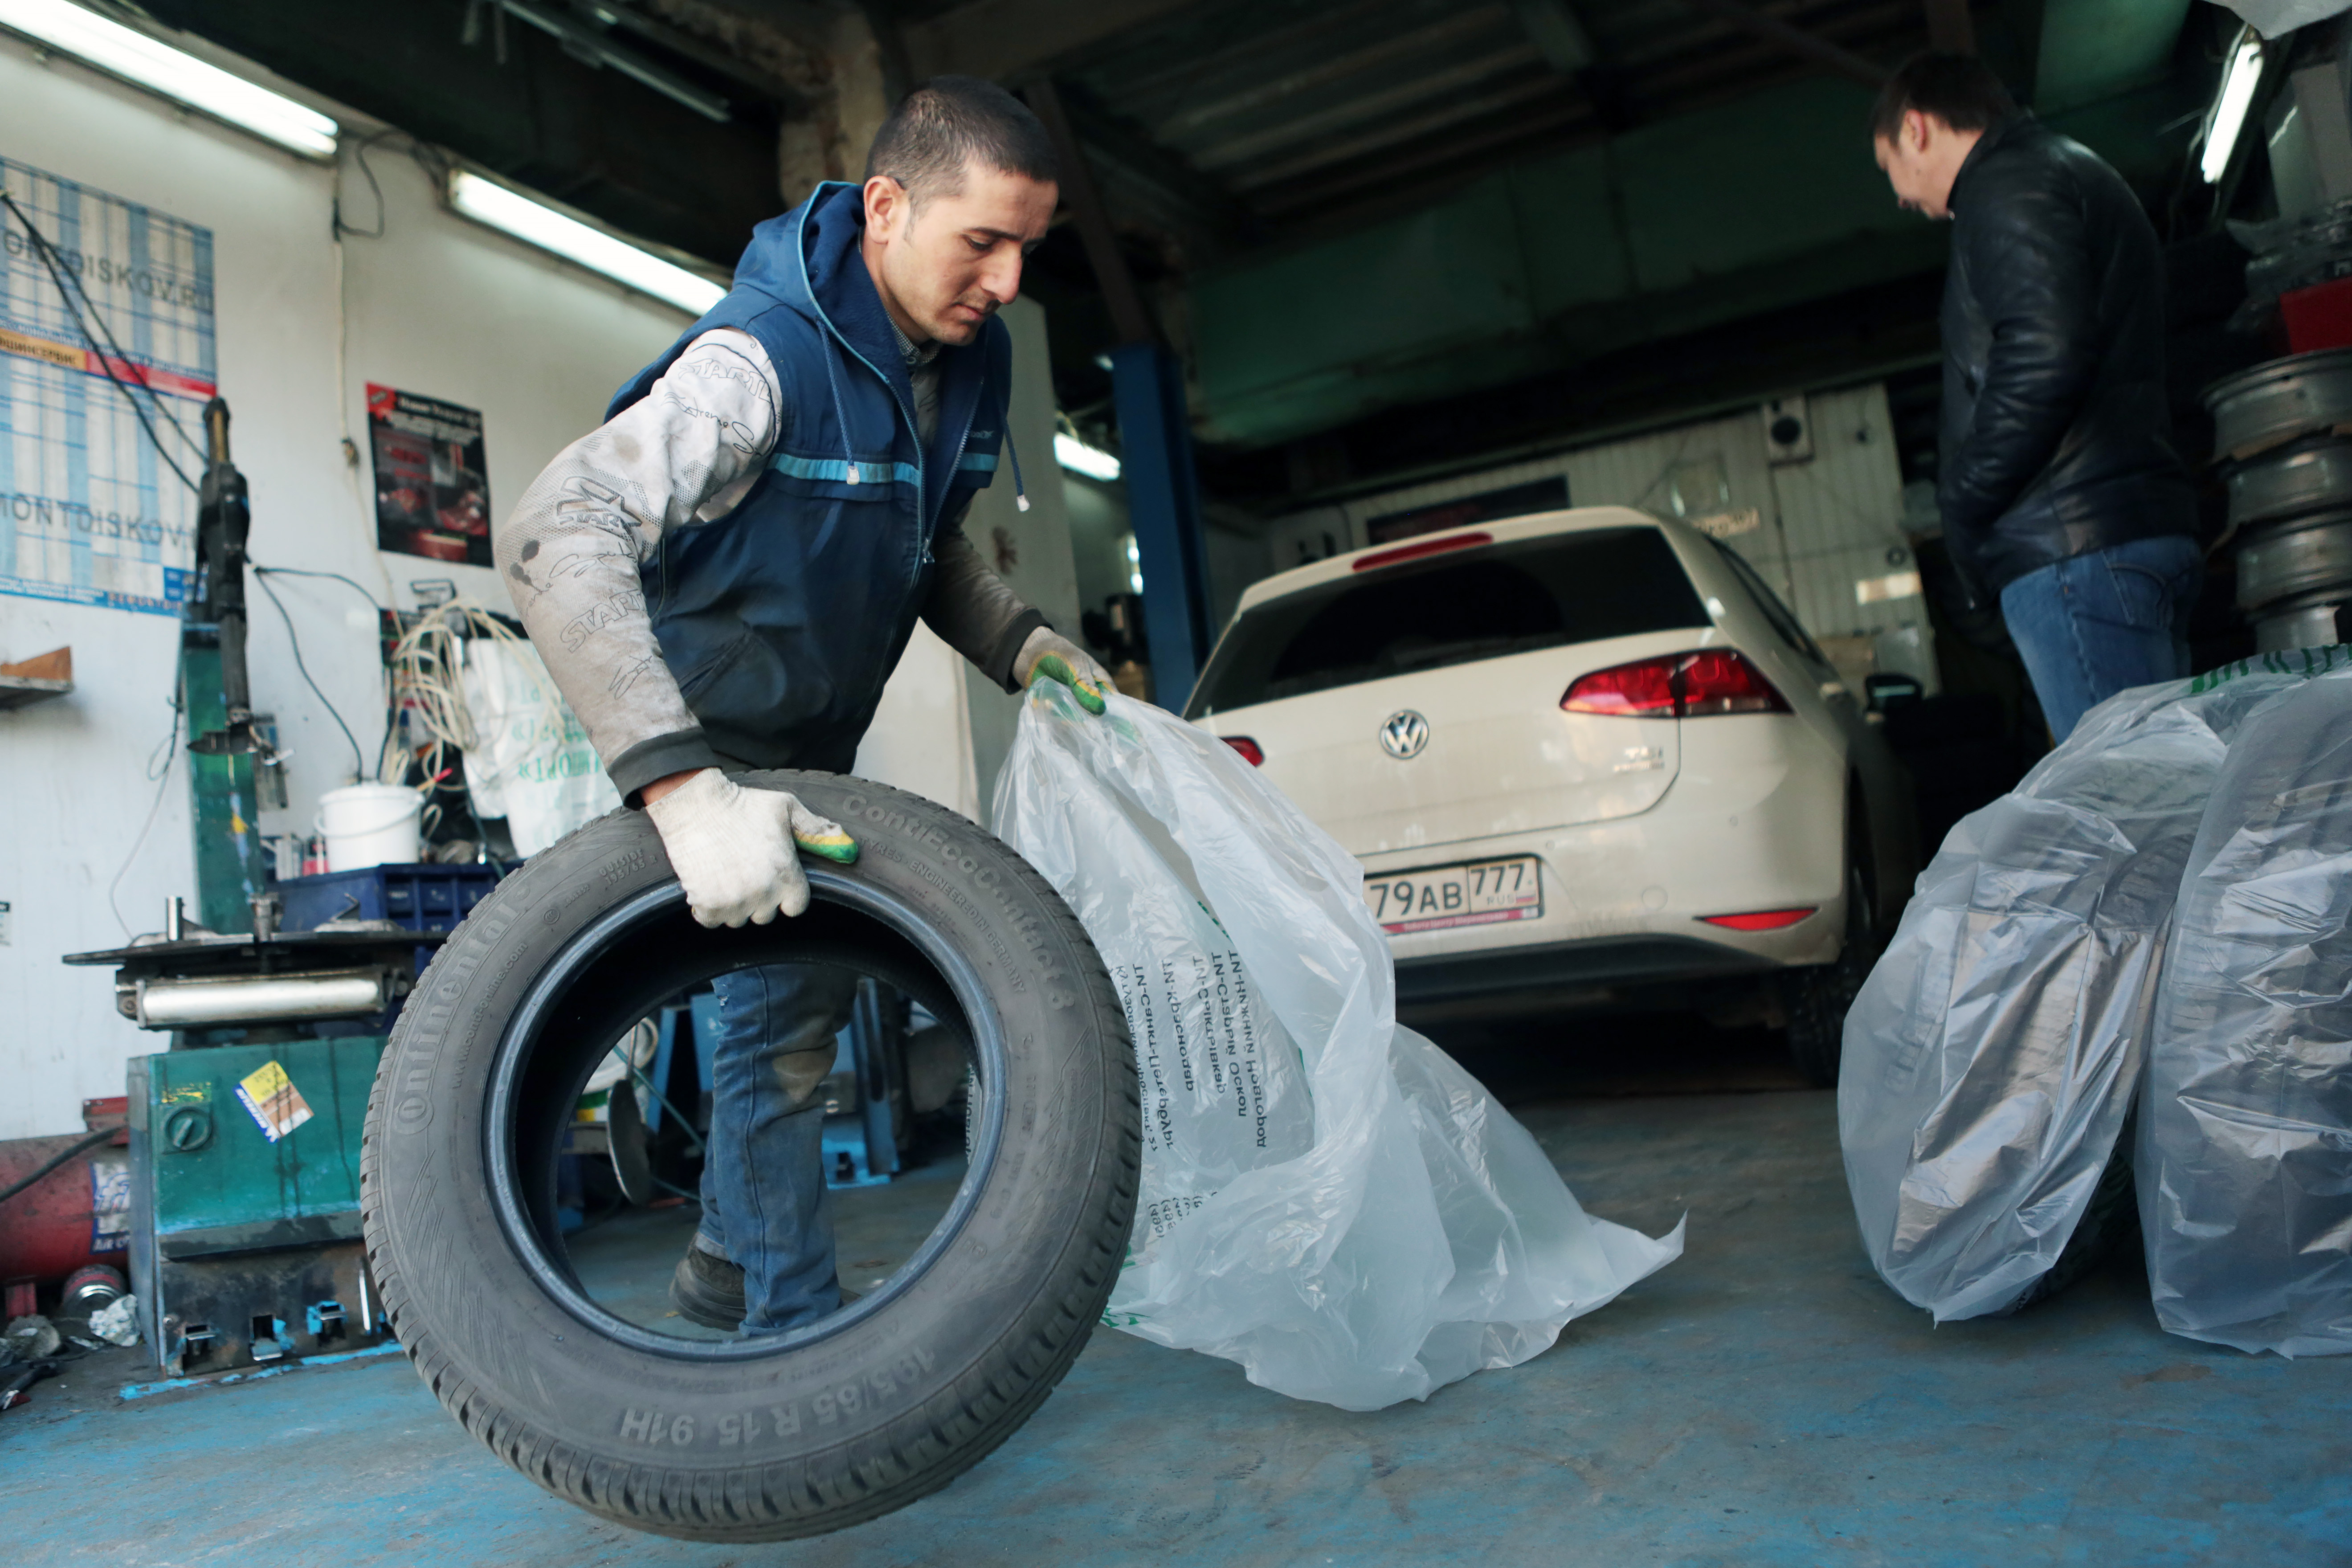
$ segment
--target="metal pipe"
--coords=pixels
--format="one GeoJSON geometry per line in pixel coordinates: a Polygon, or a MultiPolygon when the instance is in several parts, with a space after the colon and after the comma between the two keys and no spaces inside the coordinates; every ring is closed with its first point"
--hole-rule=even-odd
{"type": "Polygon", "coordinates": [[[590,66],[607,66],[714,122],[728,123],[732,114],[727,99],[702,89],[631,51],[614,44],[594,28],[533,0],[497,0],[502,11],[557,38],[568,53],[590,66]]]}
{"type": "Polygon", "coordinates": [[[384,971],[366,970],[261,977],[142,979],[135,983],[132,1014],[142,1027],[155,1030],[356,1016],[381,1012],[387,1004],[384,971]]]}

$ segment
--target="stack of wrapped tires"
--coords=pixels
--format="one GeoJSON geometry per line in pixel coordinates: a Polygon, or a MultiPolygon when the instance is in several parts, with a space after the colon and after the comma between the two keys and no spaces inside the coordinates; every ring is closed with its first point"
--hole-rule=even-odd
{"type": "Polygon", "coordinates": [[[1959,823],[1922,877],[1895,938],[1848,1016],[1838,1105],[1845,1164],[1865,1247],[1887,1284],[1941,1321],[2013,1312],[2056,1289],[2139,1228],[2159,1322],[2187,1337],[2289,1355],[2352,1352],[2352,648],[2337,646],[2269,654],[2185,681],[2132,690],[2102,704],[2011,794],[1959,823]]]}

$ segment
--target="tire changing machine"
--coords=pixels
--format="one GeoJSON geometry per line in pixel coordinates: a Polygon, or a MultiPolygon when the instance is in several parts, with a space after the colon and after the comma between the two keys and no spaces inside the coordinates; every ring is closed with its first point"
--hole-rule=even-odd
{"type": "Polygon", "coordinates": [[[170,900],[163,929],[120,949],[68,955],[68,964],[114,966],[118,1008],[143,1028],[170,1033],[172,1048],[129,1063],[127,1115],[131,1183],[131,1269],[147,1342],[170,1374],[214,1373],[362,1347],[383,1333],[382,1312],[365,1277],[359,1205],[360,1144],[366,1102],[391,1019],[415,978],[417,952],[444,939],[383,921],[328,921],[314,931],[280,931],[280,895],[269,888],[255,824],[266,788],[283,778],[266,723],[252,713],[246,654],[245,549],[250,523],[245,479],[230,460],[228,406],[215,398],[205,410],[208,459],[200,495],[195,562],[183,624],[181,666],[194,810],[198,919],[170,900]]]}
{"type": "Polygon", "coordinates": [[[118,1006],[143,1028],[171,1031],[171,1049],[130,1061],[127,1084],[131,1188],[130,1268],[146,1337],[163,1370],[174,1376],[220,1373],[364,1348],[384,1333],[382,1310],[366,1276],[361,1226],[359,1170],[362,1125],[389,1017],[414,982],[416,950],[443,939],[383,921],[331,922],[320,930],[283,933],[271,928],[275,893],[257,898],[255,932],[216,933],[184,921],[174,900],[165,931],[121,949],[68,955],[67,963],[115,966],[118,1006]],[[318,1034],[320,1026],[364,1029],[367,1033],[318,1034]]]}

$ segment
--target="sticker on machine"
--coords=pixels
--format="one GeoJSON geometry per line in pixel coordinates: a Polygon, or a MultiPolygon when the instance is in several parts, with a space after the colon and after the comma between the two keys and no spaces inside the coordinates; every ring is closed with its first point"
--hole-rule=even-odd
{"type": "Polygon", "coordinates": [[[119,1251],[127,1248],[131,1214],[131,1183],[127,1161],[119,1155],[110,1158],[107,1151],[101,1150],[90,1160],[92,1228],[91,1252],[98,1253],[119,1251]]]}
{"type": "Polygon", "coordinates": [[[272,1059],[239,1081],[236,1091],[238,1098],[271,1142],[276,1142],[310,1119],[314,1113],[280,1064],[272,1059]]]}

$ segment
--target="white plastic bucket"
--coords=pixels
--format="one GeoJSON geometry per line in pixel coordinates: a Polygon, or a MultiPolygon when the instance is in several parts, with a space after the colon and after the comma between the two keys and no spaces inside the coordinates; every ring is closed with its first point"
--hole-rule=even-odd
{"type": "Polygon", "coordinates": [[[326,838],[328,870],[335,872],[364,868],[384,864],[414,863],[418,858],[420,844],[419,819],[423,799],[418,792],[403,786],[362,783],[326,792],[320,798],[317,828],[326,838]]]}

